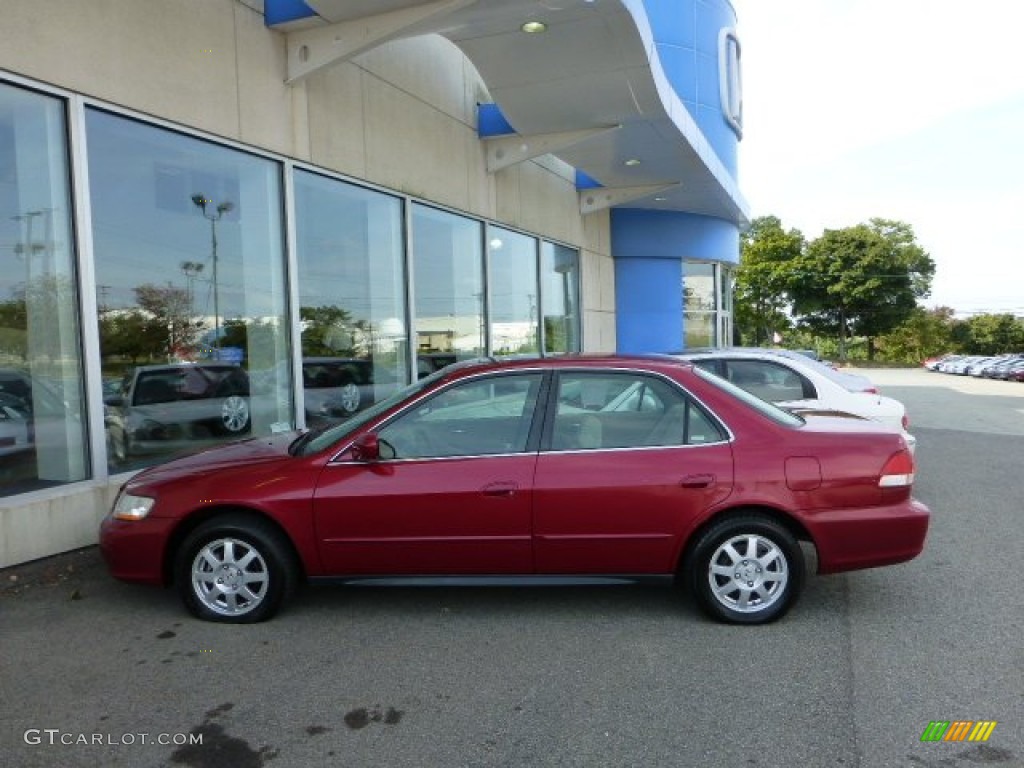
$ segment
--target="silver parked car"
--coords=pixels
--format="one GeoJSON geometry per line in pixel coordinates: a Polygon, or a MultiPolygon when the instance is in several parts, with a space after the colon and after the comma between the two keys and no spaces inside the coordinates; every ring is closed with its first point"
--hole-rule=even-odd
{"type": "Polygon", "coordinates": [[[119,463],[127,460],[129,456],[169,452],[174,450],[195,447],[196,442],[220,436],[241,436],[250,430],[249,379],[244,369],[236,365],[220,363],[183,363],[135,367],[125,375],[120,393],[105,396],[107,439],[112,460],[119,463]]]}

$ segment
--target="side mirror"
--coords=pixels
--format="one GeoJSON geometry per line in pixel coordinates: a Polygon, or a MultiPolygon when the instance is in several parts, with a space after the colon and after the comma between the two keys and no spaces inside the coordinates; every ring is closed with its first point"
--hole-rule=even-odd
{"type": "Polygon", "coordinates": [[[380,459],[380,441],[376,434],[371,432],[361,435],[354,443],[352,449],[353,458],[357,461],[366,462],[372,462],[380,459]]]}

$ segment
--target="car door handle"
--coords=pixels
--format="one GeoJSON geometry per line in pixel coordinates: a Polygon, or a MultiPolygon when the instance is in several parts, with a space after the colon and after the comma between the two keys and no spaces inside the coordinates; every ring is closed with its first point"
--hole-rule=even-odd
{"type": "Polygon", "coordinates": [[[685,488],[689,488],[693,489],[710,487],[715,481],[715,475],[711,474],[696,474],[686,476],[681,480],[680,485],[685,488]]]}
{"type": "Polygon", "coordinates": [[[496,497],[509,497],[515,494],[518,489],[518,483],[509,481],[499,481],[487,484],[482,489],[482,495],[496,497]]]}

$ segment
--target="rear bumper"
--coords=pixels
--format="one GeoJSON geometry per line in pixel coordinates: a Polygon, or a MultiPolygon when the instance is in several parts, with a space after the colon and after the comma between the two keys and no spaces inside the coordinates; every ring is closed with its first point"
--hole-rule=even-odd
{"type": "Polygon", "coordinates": [[[877,507],[833,510],[814,516],[808,526],[817,549],[819,574],[827,574],[875,567],[910,561],[923,551],[931,514],[927,506],[916,500],[910,499],[898,504],[877,507]]]}

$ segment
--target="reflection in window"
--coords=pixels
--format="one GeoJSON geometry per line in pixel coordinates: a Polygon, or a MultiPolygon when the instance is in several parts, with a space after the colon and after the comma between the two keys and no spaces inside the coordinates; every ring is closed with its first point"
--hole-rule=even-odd
{"type": "Polygon", "coordinates": [[[109,463],[118,470],[159,461],[182,449],[193,449],[250,433],[265,433],[290,426],[291,417],[279,166],[270,161],[90,108],[86,112],[100,336],[109,463]],[[153,377],[179,390],[163,403],[146,402],[143,384],[153,377]],[[211,376],[218,381],[196,393],[186,389],[211,376]]]}
{"type": "Polygon", "coordinates": [[[343,420],[390,394],[408,381],[408,354],[406,332],[401,203],[397,198],[303,171],[295,171],[298,278],[303,365],[302,376],[307,425],[343,420]]]}
{"type": "Polygon", "coordinates": [[[488,242],[490,293],[491,347],[495,355],[535,353],[539,352],[538,318],[537,242],[534,238],[493,226],[488,228],[488,242]]]}
{"type": "Polygon", "coordinates": [[[456,360],[476,357],[484,354],[484,290],[481,245],[482,225],[477,221],[420,205],[413,205],[412,226],[417,357],[420,377],[456,360]]]}
{"type": "Polygon", "coordinates": [[[544,242],[541,246],[542,314],[543,315],[545,352],[554,354],[580,351],[579,276],[579,257],[577,251],[560,245],[544,242]]]}
{"type": "Polygon", "coordinates": [[[0,496],[84,479],[89,475],[82,391],[82,367],[68,177],[65,116],[62,101],[6,85],[0,85],[0,496]]]}

